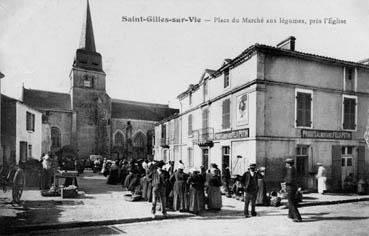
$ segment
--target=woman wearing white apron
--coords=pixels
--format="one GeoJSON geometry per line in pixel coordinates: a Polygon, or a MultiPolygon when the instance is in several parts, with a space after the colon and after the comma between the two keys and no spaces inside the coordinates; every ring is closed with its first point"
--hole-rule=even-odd
{"type": "Polygon", "coordinates": [[[318,193],[323,194],[324,194],[327,189],[326,186],[326,181],[327,179],[326,174],[326,170],[322,164],[323,163],[317,163],[318,167],[318,172],[316,176],[316,177],[318,181],[318,193]]]}

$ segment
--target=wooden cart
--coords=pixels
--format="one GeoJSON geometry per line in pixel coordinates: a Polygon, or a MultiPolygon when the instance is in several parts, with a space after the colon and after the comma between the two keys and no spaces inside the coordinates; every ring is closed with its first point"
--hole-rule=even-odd
{"type": "Polygon", "coordinates": [[[14,203],[20,203],[20,201],[23,191],[23,189],[25,181],[24,177],[24,173],[22,169],[16,166],[7,168],[2,167],[0,171],[0,186],[3,190],[4,194],[6,192],[8,188],[12,187],[12,198],[14,203]]]}

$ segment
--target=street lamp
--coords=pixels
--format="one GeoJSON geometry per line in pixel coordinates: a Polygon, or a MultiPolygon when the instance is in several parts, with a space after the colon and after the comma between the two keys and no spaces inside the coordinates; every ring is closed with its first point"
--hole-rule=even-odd
{"type": "Polygon", "coordinates": [[[5,77],[5,75],[0,72],[0,79],[5,77]]]}

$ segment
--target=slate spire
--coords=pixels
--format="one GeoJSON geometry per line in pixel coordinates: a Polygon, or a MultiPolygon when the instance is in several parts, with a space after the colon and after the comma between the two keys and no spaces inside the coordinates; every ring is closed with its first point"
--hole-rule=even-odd
{"type": "Polygon", "coordinates": [[[88,51],[92,52],[96,52],[94,36],[92,23],[90,10],[89,1],[90,0],[87,0],[87,4],[86,19],[83,24],[81,38],[80,43],[80,47],[78,48],[88,51]]]}

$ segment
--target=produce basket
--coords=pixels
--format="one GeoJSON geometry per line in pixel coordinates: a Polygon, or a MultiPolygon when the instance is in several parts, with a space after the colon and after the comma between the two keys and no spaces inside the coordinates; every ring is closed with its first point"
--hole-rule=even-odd
{"type": "Polygon", "coordinates": [[[67,187],[61,187],[60,190],[60,194],[62,198],[76,198],[78,195],[78,191],[76,186],[75,185],[71,185],[67,187]]]}

